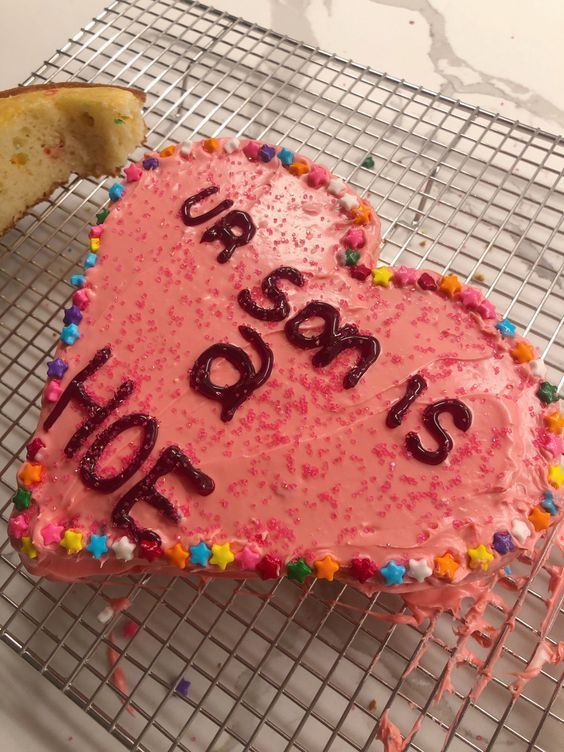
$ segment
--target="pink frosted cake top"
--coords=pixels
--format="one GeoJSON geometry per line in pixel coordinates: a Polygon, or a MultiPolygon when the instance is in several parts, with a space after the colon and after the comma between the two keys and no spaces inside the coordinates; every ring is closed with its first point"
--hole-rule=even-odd
{"type": "Polygon", "coordinates": [[[380,223],[368,205],[325,169],[286,150],[255,143],[212,139],[152,155],[125,170],[127,182],[109,189],[114,206],[91,231],[85,274],[73,280],[79,287],[66,314],[60,345],[50,365],[39,424],[19,474],[10,534],[31,572],[71,580],[104,572],[204,570],[210,574],[337,578],[396,591],[463,580],[470,574],[498,567],[520,548],[529,547],[557,516],[563,473],[559,465],[563,419],[535,351],[479,292],[454,277],[405,268],[374,267],[380,244],[380,223]]]}

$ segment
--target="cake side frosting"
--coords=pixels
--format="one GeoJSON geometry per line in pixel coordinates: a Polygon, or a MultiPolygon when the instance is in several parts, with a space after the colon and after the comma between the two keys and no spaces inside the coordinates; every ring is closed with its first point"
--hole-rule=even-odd
{"type": "Polygon", "coordinates": [[[128,182],[110,189],[116,206],[92,229],[86,273],[65,320],[30,457],[19,473],[20,495],[10,532],[31,571],[64,579],[147,568],[174,571],[205,567],[211,574],[341,578],[399,590],[463,580],[500,566],[520,548],[530,547],[558,513],[562,419],[533,347],[501,320],[480,292],[453,277],[405,268],[374,268],[380,242],[379,223],[369,206],[323,168],[286,150],[252,142],[212,139],[152,155],[125,170],[128,182]]]}

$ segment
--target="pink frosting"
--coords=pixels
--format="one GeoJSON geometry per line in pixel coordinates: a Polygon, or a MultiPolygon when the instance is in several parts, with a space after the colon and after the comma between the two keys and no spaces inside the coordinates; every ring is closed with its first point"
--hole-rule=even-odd
{"type": "MultiPolygon", "coordinates": [[[[130,185],[105,222],[98,264],[87,272],[87,288],[93,292],[80,325],[81,338],[71,347],[58,347],[70,367],[61,383],[64,389],[100,348],[111,345],[113,356],[87,383],[88,392],[104,403],[124,380],[133,379],[136,389],[104,425],[134,411],[153,415],[160,423],[156,447],[139,472],[115,493],[103,494],[84,487],[76,468],[87,443],[73,460],[65,457],[62,449],[86,415],[72,402],[48,433],[41,427],[52,406],[44,406],[36,434],[45,442],[43,479],[33,490],[32,540],[39,556],[25,562],[34,572],[70,580],[102,572],[166,568],[174,573],[166,559],[119,561],[111,554],[98,561],[84,551],[72,557],[57,545],[45,545],[40,531],[50,524],[109,534],[109,543],[124,534],[111,528],[111,512],[118,499],[152,467],[160,451],[174,442],[215,482],[215,492],[203,498],[171,474],[158,487],[183,515],[179,525],[168,521],[142,501],[131,512],[138,524],[158,531],[165,549],[180,541],[184,546],[230,542],[234,552],[250,551],[281,556],[286,561],[303,555],[309,563],[330,553],[346,567],[353,557],[367,554],[381,567],[389,560],[428,559],[450,551],[460,563],[455,580],[465,579],[467,546],[491,545],[493,531],[511,529],[512,520],[525,518],[546,487],[547,453],[533,441],[543,421],[544,407],[535,395],[538,383],[526,366],[516,366],[508,352],[516,340],[503,340],[493,325],[465,306],[432,291],[355,280],[337,262],[337,252],[353,224],[327,189],[311,189],[305,176],[292,176],[277,160],[252,162],[241,150],[229,155],[221,148],[209,155],[196,143],[188,160],[174,154],[130,185]],[[302,288],[280,281],[294,316],[308,301],[322,300],[339,309],[342,323],[356,323],[361,333],[377,336],[382,352],[354,389],[343,389],[343,374],[356,362],[357,351],[342,352],[327,368],[313,368],[312,351],[298,349],[285,337],[284,322],[263,323],[247,314],[236,301],[239,291],[247,287],[260,305],[272,307],[259,290],[264,276],[283,265],[300,269],[306,281],[302,288]],[[188,376],[196,358],[213,343],[228,342],[244,349],[256,364],[256,354],[237,331],[240,325],[252,326],[274,351],[273,375],[245,401],[228,424],[220,421],[220,405],[191,390],[188,376]],[[191,228],[182,223],[180,208],[187,198],[214,184],[220,191],[192,209],[196,216],[228,198],[252,216],[257,232],[250,244],[236,249],[229,263],[218,264],[219,242],[200,243],[201,235],[217,218],[191,228]],[[422,425],[423,407],[443,398],[461,399],[471,410],[474,422],[466,434],[456,429],[447,414],[440,419],[453,438],[454,448],[445,463],[434,467],[415,460],[405,449],[405,434],[416,430],[427,448],[437,444],[422,425]],[[397,429],[386,428],[386,412],[404,393],[407,378],[421,373],[429,384],[397,429]]],[[[139,429],[130,429],[115,440],[98,465],[104,474],[115,474],[138,449],[139,429]]],[[[373,265],[380,246],[379,222],[374,218],[364,228],[364,263],[373,265]]],[[[231,365],[217,360],[212,369],[213,382],[228,384],[236,379],[231,365]]]]}

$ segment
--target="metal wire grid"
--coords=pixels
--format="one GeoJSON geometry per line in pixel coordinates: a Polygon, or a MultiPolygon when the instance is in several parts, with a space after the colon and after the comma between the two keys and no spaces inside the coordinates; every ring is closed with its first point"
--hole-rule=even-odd
{"type": "MultiPolygon", "coordinates": [[[[370,600],[343,586],[315,582],[304,592],[292,583],[197,582],[193,578],[126,580],[120,589],[104,584],[65,585],[31,580],[5,542],[0,553],[0,616],[1,638],[132,750],[346,751],[379,749],[376,720],[386,708],[416,750],[555,750],[564,712],[557,699],[562,678],[556,666],[547,665],[516,700],[508,689],[513,673],[527,667],[542,632],[551,644],[562,631],[562,609],[543,623],[548,584],[547,562],[556,556],[549,539],[533,560],[517,563],[512,576],[526,578],[526,588],[501,593],[509,613],[491,605],[485,614],[497,630],[469,643],[474,657],[452,666],[456,624],[446,615],[420,627],[378,621],[368,612],[403,613],[399,599],[383,594],[370,600]],[[133,639],[103,629],[94,616],[103,606],[102,594],[128,594],[134,604],[127,614],[142,628],[133,639]],[[131,686],[127,694],[111,685],[107,651],[113,648],[131,686]],[[483,670],[493,673],[492,681],[475,703],[468,694],[483,670]],[[186,699],[173,692],[181,675],[193,683],[186,699]],[[451,669],[454,692],[435,702],[451,669]]],[[[143,0],[113,3],[25,82],[76,80],[123,83],[143,88],[148,94],[149,142],[154,149],[167,141],[228,132],[283,143],[323,162],[370,197],[384,223],[383,260],[450,270],[483,285],[485,292],[540,348],[555,377],[564,360],[562,335],[564,236],[562,225],[564,149],[560,140],[396,80],[195,3],[143,0]],[[374,168],[360,167],[366,153],[374,155],[374,168]]],[[[9,498],[21,450],[35,424],[46,360],[58,335],[61,305],[70,297],[66,280],[83,257],[87,226],[106,195],[96,183],[76,180],[22,220],[2,241],[0,401],[1,484],[9,498]]],[[[7,503],[1,518],[4,531],[9,510],[7,503]]]]}

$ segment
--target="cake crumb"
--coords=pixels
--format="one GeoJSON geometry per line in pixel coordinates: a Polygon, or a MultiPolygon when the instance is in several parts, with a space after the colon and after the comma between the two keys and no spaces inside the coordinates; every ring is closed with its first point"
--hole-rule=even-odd
{"type": "Polygon", "coordinates": [[[374,699],[372,699],[368,705],[368,709],[373,712],[376,711],[377,707],[377,701],[374,699]]]}
{"type": "Polygon", "coordinates": [[[481,282],[481,283],[485,282],[485,277],[483,273],[479,271],[478,271],[473,274],[472,279],[473,280],[477,282],[481,282]]]}

